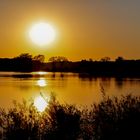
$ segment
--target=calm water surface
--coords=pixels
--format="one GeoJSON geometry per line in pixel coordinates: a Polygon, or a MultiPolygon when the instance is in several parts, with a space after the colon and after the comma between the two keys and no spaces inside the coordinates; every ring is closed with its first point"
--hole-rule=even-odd
{"type": "Polygon", "coordinates": [[[105,91],[107,95],[114,96],[112,95],[119,96],[124,95],[132,93],[134,95],[140,95],[140,78],[121,78],[123,79],[111,78],[96,77],[89,78],[85,76],[79,76],[78,74],[70,73],[60,73],[42,72],[24,73],[4,72],[0,72],[0,107],[6,107],[6,108],[11,106],[13,100],[22,101],[22,99],[30,100],[31,98],[34,99],[39,96],[40,96],[40,91],[44,96],[49,97],[52,93],[55,94],[58,100],[63,103],[69,103],[79,105],[84,105],[90,106],[93,102],[97,102],[102,99],[101,98],[101,85],[103,86],[105,91]]]}

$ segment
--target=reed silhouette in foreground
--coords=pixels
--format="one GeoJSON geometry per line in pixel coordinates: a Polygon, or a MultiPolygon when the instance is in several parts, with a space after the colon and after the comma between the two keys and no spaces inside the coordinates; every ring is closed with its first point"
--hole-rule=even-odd
{"type": "Polygon", "coordinates": [[[1,137],[7,140],[38,140],[59,140],[57,139],[66,140],[79,140],[77,139],[84,140],[109,140],[140,139],[140,133],[139,135],[140,125],[140,97],[133,96],[131,95],[123,96],[119,98],[116,97],[112,98],[103,95],[103,99],[97,104],[92,104],[90,109],[85,108],[79,109],[73,105],[61,104],[52,97],[48,106],[45,111],[41,113],[37,111],[32,102],[28,103],[24,100],[21,104],[14,102],[14,107],[7,111],[1,108],[0,111],[0,117],[1,137]]]}

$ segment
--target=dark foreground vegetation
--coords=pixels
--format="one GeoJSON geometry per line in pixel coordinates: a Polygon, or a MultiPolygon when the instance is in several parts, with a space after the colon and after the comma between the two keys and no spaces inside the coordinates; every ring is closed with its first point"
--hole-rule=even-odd
{"type": "Polygon", "coordinates": [[[88,60],[83,60],[75,62],[68,61],[68,59],[64,57],[60,56],[55,57],[51,57],[48,61],[49,62],[45,62],[45,58],[44,55],[38,55],[33,57],[33,56],[27,53],[25,53],[13,58],[0,58],[0,71],[15,71],[22,72],[41,71],[61,72],[71,72],[85,73],[90,76],[108,76],[127,77],[136,77],[140,76],[140,59],[138,60],[127,60],[122,57],[115,58],[117,59],[113,61],[111,61],[109,57],[105,57],[98,61],[90,59],[88,60]]]}
{"type": "Polygon", "coordinates": [[[140,139],[140,97],[130,96],[132,95],[123,96],[119,99],[115,97],[114,98],[110,98],[103,95],[103,100],[97,104],[93,104],[89,110],[86,108],[82,109],[78,109],[78,108],[72,105],[65,104],[61,104],[52,97],[50,101],[49,105],[43,113],[39,113],[34,106],[32,102],[28,103],[25,101],[21,104],[14,102],[14,107],[6,111],[4,109],[0,109],[0,121],[1,135],[1,139],[10,140],[136,140],[140,139]]]}

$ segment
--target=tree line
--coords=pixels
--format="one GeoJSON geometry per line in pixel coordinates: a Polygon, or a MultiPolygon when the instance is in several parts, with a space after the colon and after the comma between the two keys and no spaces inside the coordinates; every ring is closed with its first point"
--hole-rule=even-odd
{"type": "Polygon", "coordinates": [[[31,54],[27,53],[23,53],[16,57],[12,58],[0,58],[0,71],[17,71],[22,72],[41,71],[60,72],[75,72],[91,76],[91,75],[96,76],[140,76],[140,59],[134,60],[129,60],[125,59],[122,57],[118,57],[113,61],[109,58],[111,57],[104,57],[102,58],[98,61],[91,59],[78,61],[74,62],[70,61],[65,57],[61,56],[56,56],[49,58],[47,62],[45,62],[45,56],[40,54],[36,56],[32,56],[31,54]]]}

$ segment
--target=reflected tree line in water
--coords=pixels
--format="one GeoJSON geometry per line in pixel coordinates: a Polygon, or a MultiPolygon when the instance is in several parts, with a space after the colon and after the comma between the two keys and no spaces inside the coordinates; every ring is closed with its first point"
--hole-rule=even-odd
{"type": "MultiPolygon", "coordinates": [[[[53,72],[45,73],[41,75],[40,76],[39,72],[33,73],[23,73],[19,72],[21,73],[13,73],[11,74],[7,73],[3,74],[5,73],[0,74],[0,77],[10,77],[15,78],[21,80],[26,80],[31,78],[35,79],[33,78],[44,78],[42,79],[47,80],[47,78],[51,78],[51,80],[57,80],[55,79],[59,80],[58,79],[62,81],[67,81],[70,77],[74,78],[75,77],[79,78],[80,81],[84,84],[85,82],[91,84],[95,83],[96,84],[101,85],[99,84],[104,85],[105,88],[107,88],[111,87],[112,83],[117,87],[120,89],[121,88],[125,85],[127,85],[131,86],[136,85],[140,83],[140,79],[135,77],[136,78],[132,77],[106,77],[106,76],[104,77],[90,76],[86,74],[76,73],[57,72],[53,72]]],[[[23,85],[19,87],[21,87],[25,90],[26,89],[30,89],[30,87],[28,86],[23,85]]]]}
{"type": "Polygon", "coordinates": [[[60,56],[52,57],[47,61],[49,62],[45,62],[45,56],[43,55],[38,55],[33,57],[33,56],[27,53],[25,53],[13,58],[0,58],[0,71],[15,71],[22,72],[41,71],[61,72],[75,72],[80,73],[82,77],[86,76],[108,76],[127,77],[135,77],[140,76],[140,72],[139,74],[140,68],[140,59],[138,60],[127,60],[122,57],[118,57],[115,61],[110,61],[112,60],[108,57],[100,58],[102,59],[98,61],[90,59],[88,60],[83,60],[75,62],[70,61],[65,57],[60,56]]]}
{"type": "Polygon", "coordinates": [[[0,109],[0,139],[11,140],[59,140],[57,139],[64,140],[125,140],[140,139],[139,131],[140,129],[140,97],[132,96],[131,95],[123,96],[119,99],[116,97],[113,98],[107,97],[102,89],[102,100],[97,104],[93,103],[90,109],[84,108],[80,108],[80,109],[73,105],[65,104],[60,104],[53,96],[51,99],[45,111],[41,113],[36,109],[32,101],[30,102],[23,101],[23,103],[18,103],[14,100],[14,106],[8,110],[0,109]]]}
{"type": "MultiPolygon", "coordinates": [[[[107,89],[114,85],[119,89],[124,88],[122,87],[126,85],[128,86],[139,85],[140,81],[140,79],[139,78],[125,77],[104,77],[88,76],[84,74],[77,73],[73,73],[57,72],[58,73],[54,72],[45,73],[41,75],[37,72],[33,73],[23,73],[5,74],[1,73],[0,77],[11,77],[16,79],[20,81],[23,80],[28,80],[32,78],[32,80],[35,79],[44,79],[42,80],[47,81],[48,78],[52,80],[61,80],[62,85],[63,84],[65,83],[65,86],[70,77],[74,78],[75,77],[79,79],[81,83],[81,84],[85,85],[85,83],[89,85],[94,85],[92,84],[98,85],[102,85],[107,89]]],[[[20,89],[25,90],[30,90],[30,85],[26,85],[22,84],[21,86],[20,84],[20,89]]],[[[60,82],[59,83],[60,85],[60,82]]]]}

